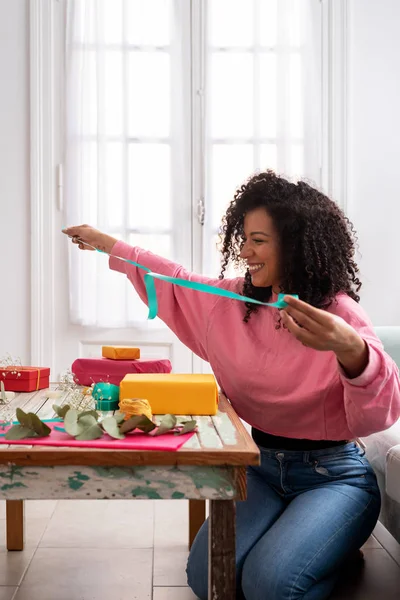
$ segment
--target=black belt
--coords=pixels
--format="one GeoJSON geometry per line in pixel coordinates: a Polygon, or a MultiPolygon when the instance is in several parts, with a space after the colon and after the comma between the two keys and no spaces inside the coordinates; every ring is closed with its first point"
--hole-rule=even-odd
{"type": "Polygon", "coordinates": [[[307,451],[327,448],[342,445],[349,443],[349,440],[340,440],[342,441],[334,440],[314,440],[290,438],[272,435],[264,432],[252,427],[252,436],[256,444],[265,448],[290,450],[299,451],[307,451]]]}

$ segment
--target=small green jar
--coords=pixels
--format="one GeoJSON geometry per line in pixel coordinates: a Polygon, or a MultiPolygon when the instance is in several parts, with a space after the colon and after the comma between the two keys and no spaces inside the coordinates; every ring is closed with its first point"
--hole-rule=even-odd
{"type": "Polygon", "coordinates": [[[118,410],[119,406],[119,387],[109,383],[102,382],[95,384],[92,392],[92,396],[95,401],[95,409],[101,411],[109,411],[118,410]]]}

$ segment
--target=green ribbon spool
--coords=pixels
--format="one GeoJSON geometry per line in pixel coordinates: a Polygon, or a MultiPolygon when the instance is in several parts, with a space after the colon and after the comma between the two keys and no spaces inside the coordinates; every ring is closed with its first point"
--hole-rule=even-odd
{"type": "Polygon", "coordinates": [[[119,386],[114,385],[106,382],[102,382],[95,384],[92,393],[92,397],[96,400],[95,409],[98,410],[105,411],[118,410],[119,406],[119,386]]]}

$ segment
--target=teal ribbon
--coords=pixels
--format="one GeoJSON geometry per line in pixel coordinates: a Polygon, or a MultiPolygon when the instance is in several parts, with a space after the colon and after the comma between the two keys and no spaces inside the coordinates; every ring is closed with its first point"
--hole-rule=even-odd
{"type": "MultiPolygon", "coordinates": [[[[148,319],[153,319],[157,316],[158,310],[158,303],[154,279],[157,279],[168,282],[181,287],[201,292],[250,303],[265,306],[281,309],[285,308],[288,304],[282,299],[287,295],[298,298],[297,294],[279,294],[276,302],[267,303],[251,298],[220,288],[206,284],[168,276],[151,272],[151,270],[144,266],[131,260],[116,256],[112,256],[119,259],[145,271],[144,280],[147,295],[149,311],[148,319]]],[[[99,250],[96,248],[97,251],[104,254],[109,254],[99,250]]]]}
{"type": "MultiPolygon", "coordinates": [[[[283,299],[285,295],[298,298],[298,294],[279,294],[277,302],[266,303],[230,291],[206,284],[201,283],[154,273],[146,267],[131,260],[113,255],[113,257],[130,264],[146,272],[144,276],[144,281],[146,289],[149,310],[148,319],[153,319],[157,317],[158,311],[158,303],[154,279],[165,281],[181,287],[201,292],[215,295],[253,304],[281,309],[285,308],[287,304],[283,299]]],[[[99,249],[85,242],[81,242],[96,251],[111,256],[110,254],[99,249]]]]}

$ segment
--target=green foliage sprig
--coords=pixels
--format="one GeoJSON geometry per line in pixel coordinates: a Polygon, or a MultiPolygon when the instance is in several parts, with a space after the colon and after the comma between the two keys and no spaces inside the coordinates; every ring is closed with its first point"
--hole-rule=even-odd
{"type": "MultiPolygon", "coordinates": [[[[65,432],[77,440],[83,441],[99,439],[105,433],[115,439],[124,439],[126,434],[137,429],[147,434],[158,436],[170,432],[180,435],[194,431],[197,426],[196,420],[190,420],[179,423],[176,416],[170,414],[164,415],[158,426],[145,415],[137,415],[125,420],[123,413],[117,412],[112,416],[105,417],[100,421],[100,414],[94,410],[79,411],[67,405],[60,406],[53,405],[54,412],[63,420],[65,432]]],[[[5,436],[7,440],[19,440],[29,438],[48,437],[52,429],[34,413],[26,413],[21,409],[17,407],[16,416],[19,422],[8,430],[5,436]]]]}

